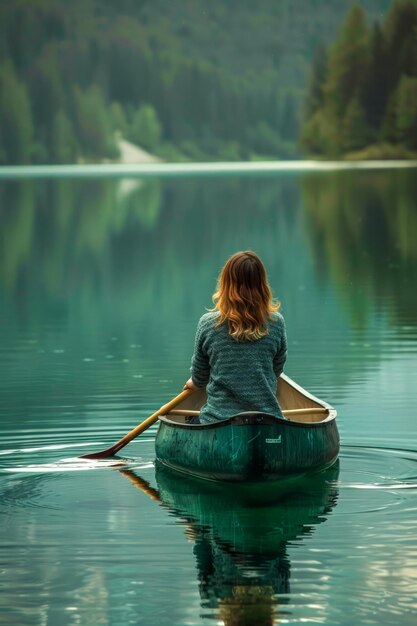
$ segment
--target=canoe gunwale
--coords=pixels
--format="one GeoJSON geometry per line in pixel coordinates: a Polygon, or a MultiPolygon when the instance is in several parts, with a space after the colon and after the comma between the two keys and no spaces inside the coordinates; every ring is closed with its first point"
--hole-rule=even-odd
{"type": "Polygon", "coordinates": [[[327,409],[331,412],[333,411],[336,416],[337,412],[336,409],[330,404],[314,395],[310,392],[297,383],[287,375],[281,372],[280,378],[284,381],[291,387],[292,387],[303,396],[313,402],[319,406],[327,409]]]}
{"type": "Polygon", "coordinates": [[[195,424],[184,422],[179,422],[171,419],[166,415],[160,415],[158,419],[165,424],[172,428],[188,429],[195,430],[205,430],[229,426],[268,425],[280,425],[299,428],[324,428],[336,419],[337,413],[335,409],[329,409],[329,415],[323,420],[316,422],[307,422],[295,421],[284,418],[278,418],[268,414],[252,412],[244,413],[213,423],[205,424],[195,424]]]}

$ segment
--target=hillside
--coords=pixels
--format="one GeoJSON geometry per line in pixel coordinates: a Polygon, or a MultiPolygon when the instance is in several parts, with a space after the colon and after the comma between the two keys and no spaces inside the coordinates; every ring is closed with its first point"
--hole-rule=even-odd
{"type": "MultiPolygon", "coordinates": [[[[304,97],[312,55],[319,41],[330,42],[352,0],[261,0],[257,1],[204,0],[121,0],[116,3],[110,0],[16,0],[0,3],[0,132],[3,139],[0,163],[55,162],[117,158],[118,149],[113,137],[116,129],[127,139],[168,160],[296,158],[301,104],[304,97]]],[[[362,3],[372,19],[381,17],[389,4],[389,0],[367,0],[362,3]]]]}

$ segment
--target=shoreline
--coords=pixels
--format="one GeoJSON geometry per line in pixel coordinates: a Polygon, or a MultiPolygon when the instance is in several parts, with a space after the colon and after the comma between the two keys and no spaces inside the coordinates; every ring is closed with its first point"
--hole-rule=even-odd
{"type": "Polygon", "coordinates": [[[373,170],[417,168],[417,160],[373,161],[274,161],[212,162],[172,163],[157,161],[142,163],[106,163],[63,165],[36,165],[0,166],[0,179],[76,177],[74,178],[127,178],[224,175],[229,176],[244,174],[252,175],[313,172],[326,172],[348,170],[373,170]]]}

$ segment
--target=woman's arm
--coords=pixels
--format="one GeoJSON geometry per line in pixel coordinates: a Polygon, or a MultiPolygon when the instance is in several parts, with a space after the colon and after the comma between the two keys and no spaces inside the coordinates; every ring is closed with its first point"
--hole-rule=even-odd
{"type": "Polygon", "coordinates": [[[194,350],[191,362],[191,378],[185,383],[185,388],[189,388],[194,390],[205,387],[209,381],[210,373],[210,368],[208,356],[204,348],[201,320],[199,321],[196,332],[194,350]]]}
{"type": "Polygon", "coordinates": [[[281,330],[281,340],[280,347],[274,357],[273,362],[273,367],[275,375],[279,377],[283,370],[284,366],[287,356],[287,340],[285,322],[283,317],[281,316],[282,327],[281,330]]]}

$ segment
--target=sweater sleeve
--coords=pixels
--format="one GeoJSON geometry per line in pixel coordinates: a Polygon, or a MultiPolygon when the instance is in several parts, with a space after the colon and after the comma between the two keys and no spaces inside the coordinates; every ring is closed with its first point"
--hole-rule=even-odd
{"type": "Polygon", "coordinates": [[[284,366],[287,356],[287,340],[285,322],[283,317],[281,315],[281,339],[280,346],[275,355],[273,361],[273,367],[275,375],[279,377],[283,370],[284,366]]]}
{"type": "Polygon", "coordinates": [[[192,358],[190,372],[191,370],[191,377],[194,383],[198,387],[203,388],[208,384],[210,376],[210,368],[208,356],[203,345],[202,326],[201,319],[198,324],[195,339],[194,352],[192,358]]]}

